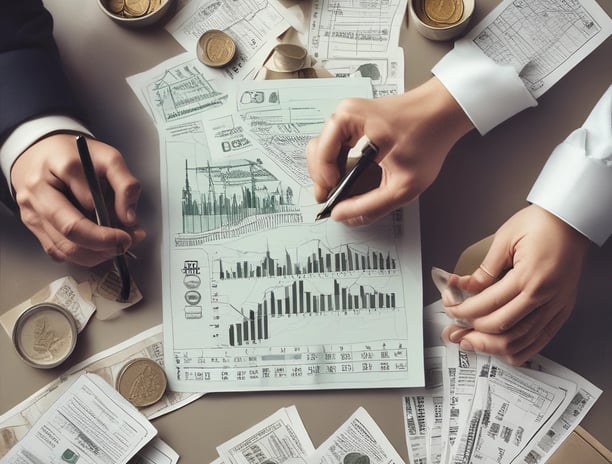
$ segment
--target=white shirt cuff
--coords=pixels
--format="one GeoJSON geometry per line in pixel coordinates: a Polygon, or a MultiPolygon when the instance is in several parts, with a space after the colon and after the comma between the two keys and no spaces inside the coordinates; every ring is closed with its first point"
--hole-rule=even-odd
{"type": "Polygon", "coordinates": [[[564,142],[555,148],[537,179],[528,196],[529,201],[551,212],[600,246],[612,235],[612,85],[597,104],[581,128],[571,133],[564,142]]]}
{"type": "Polygon", "coordinates": [[[470,39],[460,39],[455,42],[454,48],[437,63],[432,70],[433,74],[437,77],[452,95],[480,133],[484,134],[511,117],[526,108],[536,106],[537,102],[524,85],[517,72],[511,65],[499,65],[482,52],[470,39]]]}
{"type": "Polygon", "coordinates": [[[10,186],[10,172],[13,164],[18,157],[28,148],[37,141],[46,136],[52,133],[66,131],[73,132],[78,132],[91,135],[90,131],[84,127],[81,123],[74,119],[63,115],[50,115],[30,120],[20,125],[14,130],[10,134],[3,144],[0,147],[0,167],[10,186]]]}

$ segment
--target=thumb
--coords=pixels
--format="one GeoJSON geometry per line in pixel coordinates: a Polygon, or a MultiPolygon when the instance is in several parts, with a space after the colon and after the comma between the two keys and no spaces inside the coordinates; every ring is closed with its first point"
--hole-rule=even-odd
{"type": "Polygon", "coordinates": [[[505,240],[497,234],[496,235],[485,257],[477,269],[471,275],[460,278],[452,278],[449,283],[465,291],[475,294],[480,292],[494,283],[503,275],[506,270],[512,267],[513,257],[505,240]]]}

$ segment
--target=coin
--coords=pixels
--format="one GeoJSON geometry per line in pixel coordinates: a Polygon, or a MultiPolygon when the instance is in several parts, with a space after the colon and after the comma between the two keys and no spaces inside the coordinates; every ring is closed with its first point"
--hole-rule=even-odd
{"type": "Polygon", "coordinates": [[[167,380],[164,371],[161,366],[154,361],[148,358],[137,358],[130,361],[124,365],[119,374],[116,381],[116,388],[122,396],[123,396],[135,406],[139,408],[149,406],[157,402],[164,395],[167,385],[167,380]]]}
{"type": "Polygon", "coordinates": [[[153,12],[158,9],[161,5],[161,0],[150,0],[150,4],[147,14],[149,14],[153,12]]]}
{"type": "Polygon", "coordinates": [[[150,5],[150,0],[125,0],[124,2],[125,4],[124,13],[132,17],[138,17],[143,16],[148,13],[150,5]]]}
{"type": "Polygon", "coordinates": [[[234,58],[236,50],[236,44],[229,35],[222,31],[213,29],[207,31],[199,38],[196,51],[199,60],[204,64],[213,67],[221,67],[226,65],[234,58]]]}
{"type": "Polygon", "coordinates": [[[440,25],[450,25],[454,24],[460,20],[463,14],[463,0],[424,0],[424,12],[431,21],[440,25]]]}
{"type": "Polygon", "coordinates": [[[14,345],[17,352],[24,361],[33,367],[44,368],[52,368],[57,366],[67,359],[74,349],[78,333],[75,320],[71,313],[61,306],[51,303],[42,303],[30,307],[21,314],[17,320],[12,335],[14,345]]]}
{"type": "Polygon", "coordinates": [[[110,11],[115,14],[120,14],[123,12],[125,5],[125,1],[123,0],[108,0],[107,6],[110,11]]]}

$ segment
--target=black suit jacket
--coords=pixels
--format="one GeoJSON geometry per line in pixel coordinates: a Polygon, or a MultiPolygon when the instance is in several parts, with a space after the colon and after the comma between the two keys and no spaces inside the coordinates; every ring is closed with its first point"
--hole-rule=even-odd
{"type": "MultiPolygon", "coordinates": [[[[20,124],[30,119],[48,114],[64,114],[80,119],[81,111],[63,71],[58,51],[52,34],[53,22],[51,15],[44,7],[41,0],[0,0],[0,144],[4,142],[7,136],[20,124]]],[[[6,180],[2,179],[0,187],[0,197],[5,203],[9,198],[6,180]]]]}

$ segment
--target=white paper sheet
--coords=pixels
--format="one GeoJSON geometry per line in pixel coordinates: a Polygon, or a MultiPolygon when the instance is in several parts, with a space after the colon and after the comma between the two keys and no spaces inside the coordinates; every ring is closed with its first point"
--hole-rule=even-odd
{"type": "Polygon", "coordinates": [[[296,79],[284,81],[238,81],[223,106],[206,115],[208,119],[173,126],[163,134],[161,151],[164,228],[163,265],[165,361],[170,387],[177,391],[221,391],[228,390],[405,387],[423,384],[420,249],[418,209],[417,203],[369,227],[349,228],[330,220],[313,221],[320,207],[312,196],[303,156],[308,139],[317,133],[340,100],[349,96],[372,96],[368,79],[296,79]]]}
{"type": "Polygon", "coordinates": [[[66,390],[40,418],[24,438],[8,452],[1,462],[5,464],[15,464],[47,462],[77,462],[85,464],[125,464],[156,435],[157,431],[143,415],[100,377],[94,374],[83,374],[66,390]]]}
{"type": "Polygon", "coordinates": [[[470,40],[488,56],[498,63],[511,65],[515,67],[527,88],[536,99],[542,95],[596,48],[612,33],[612,20],[594,0],[535,0],[523,1],[505,0],[465,35],[465,40],[470,40]]]}

